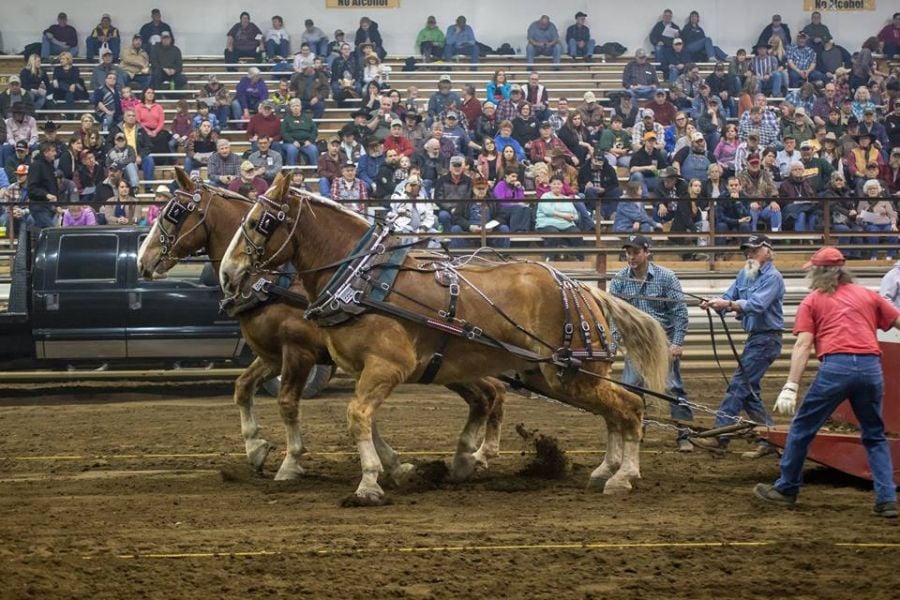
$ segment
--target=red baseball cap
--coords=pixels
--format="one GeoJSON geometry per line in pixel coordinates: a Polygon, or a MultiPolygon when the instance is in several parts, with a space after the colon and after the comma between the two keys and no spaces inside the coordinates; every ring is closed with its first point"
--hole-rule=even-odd
{"type": "Polygon", "coordinates": [[[814,266],[843,266],[845,263],[845,258],[838,248],[830,246],[825,246],[816,252],[807,263],[804,264],[803,269],[809,269],[814,266]]]}

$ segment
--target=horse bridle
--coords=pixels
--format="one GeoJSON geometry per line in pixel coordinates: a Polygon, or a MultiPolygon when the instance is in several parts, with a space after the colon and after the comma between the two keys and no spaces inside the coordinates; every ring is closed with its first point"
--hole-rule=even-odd
{"type": "Polygon", "coordinates": [[[175,256],[173,252],[179,241],[200,227],[204,225],[208,212],[199,207],[202,200],[202,194],[195,190],[192,194],[178,188],[168,203],[164,206],[158,219],[160,251],[161,256],[169,260],[179,260],[184,257],[175,256]],[[180,230],[188,215],[197,210],[201,216],[200,220],[186,232],[182,234],[180,230]],[[172,230],[166,229],[170,226],[174,227],[172,230]],[[180,198],[186,199],[181,203],[180,198]]]}
{"type": "Polygon", "coordinates": [[[250,267],[252,272],[260,273],[270,271],[269,267],[275,259],[294,239],[294,235],[299,222],[299,214],[302,209],[302,197],[299,201],[296,218],[289,215],[290,207],[286,200],[282,205],[264,195],[260,195],[255,203],[263,206],[263,213],[252,230],[262,236],[263,240],[261,244],[256,244],[251,237],[248,228],[248,219],[249,213],[244,217],[240,230],[241,235],[246,245],[245,251],[250,260],[250,267]],[[287,235],[277,251],[266,259],[262,260],[269,241],[279,227],[291,225],[287,235]]]}

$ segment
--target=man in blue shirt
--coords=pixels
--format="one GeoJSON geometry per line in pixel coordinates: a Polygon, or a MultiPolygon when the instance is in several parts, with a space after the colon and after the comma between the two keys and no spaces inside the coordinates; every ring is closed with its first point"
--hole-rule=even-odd
{"type": "MultiPolygon", "coordinates": [[[[762,425],[773,425],[772,420],[760,398],[760,383],[767,370],[781,354],[785,285],[781,274],[773,263],[772,243],[767,236],[761,234],[748,237],[741,245],[748,262],[722,297],[702,302],[701,308],[724,312],[733,312],[749,335],[740,359],[740,366],[731,378],[726,394],[718,410],[714,425],[718,427],[732,424],[742,410],[754,421],[762,425]]],[[[693,439],[694,445],[719,453],[724,453],[728,441],[709,439],[693,439]]],[[[775,447],[761,441],[756,450],[741,454],[745,458],[758,458],[776,453],[775,447]]]]}
{"type": "MultiPolygon", "coordinates": [[[[623,244],[628,265],[616,274],[609,287],[610,293],[626,301],[656,319],[665,330],[670,344],[671,361],[667,382],[667,393],[685,404],[670,406],[671,418],[686,421],[693,420],[692,409],[686,404],[687,398],[680,372],[680,361],[688,325],[688,314],[680,282],[672,271],[650,262],[650,240],[643,235],[632,235],[623,244]]],[[[642,386],[642,378],[626,357],[622,380],[625,384],[642,386]]],[[[679,452],[690,452],[694,448],[687,438],[687,430],[680,430],[676,441],[679,452]]]]}
{"type": "Polygon", "coordinates": [[[788,47],[785,53],[785,57],[787,61],[789,84],[792,88],[798,87],[803,83],[807,81],[812,83],[819,82],[824,82],[825,78],[824,74],[817,70],[816,53],[814,49],[807,45],[807,36],[804,32],[800,32],[797,37],[796,44],[788,47]]]}
{"type": "Polygon", "coordinates": [[[538,21],[532,22],[527,31],[527,38],[526,57],[529,71],[533,69],[534,57],[538,55],[552,56],[554,61],[554,70],[559,70],[562,47],[562,43],[557,28],[550,20],[549,16],[543,14],[538,21]]]}
{"type": "Polygon", "coordinates": [[[444,60],[449,60],[454,56],[460,54],[465,54],[470,55],[472,64],[477,64],[479,61],[479,50],[472,27],[467,25],[466,16],[458,16],[455,24],[448,27],[445,37],[445,43],[443,55],[444,60]]]}

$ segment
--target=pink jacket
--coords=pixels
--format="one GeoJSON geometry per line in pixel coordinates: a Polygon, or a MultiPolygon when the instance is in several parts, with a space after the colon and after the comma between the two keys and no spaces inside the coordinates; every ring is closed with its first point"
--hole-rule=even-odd
{"type": "Polygon", "coordinates": [[[151,136],[155,136],[159,134],[165,126],[165,118],[162,106],[157,103],[154,103],[148,106],[142,103],[137,105],[135,109],[137,121],[151,136]]]}

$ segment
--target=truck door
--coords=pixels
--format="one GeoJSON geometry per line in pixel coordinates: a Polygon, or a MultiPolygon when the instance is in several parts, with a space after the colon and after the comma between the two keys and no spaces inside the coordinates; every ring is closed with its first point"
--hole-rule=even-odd
{"type": "Polygon", "coordinates": [[[174,360],[192,358],[233,358],[241,348],[241,335],[237,321],[219,314],[219,305],[222,295],[215,277],[201,278],[204,262],[182,262],[171,269],[165,279],[153,280],[137,279],[136,249],[141,243],[140,238],[131,262],[134,278],[129,278],[127,332],[127,350],[129,358],[161,358],[174,360]]]}
{"type": "Polygon", "coordinates": [[[33,305],[35,342],[38,358],[55,359],[103,359],[124,358],[126,354],[125,326],[127,304],[122,288],[126,280],[127,266],[120,254],[120,238],[115,232],[86,232],[72,229],[72,233],[60,232],[57,238],[48,240],[42,282],[35,281],[36,288],[33,305]]]}

